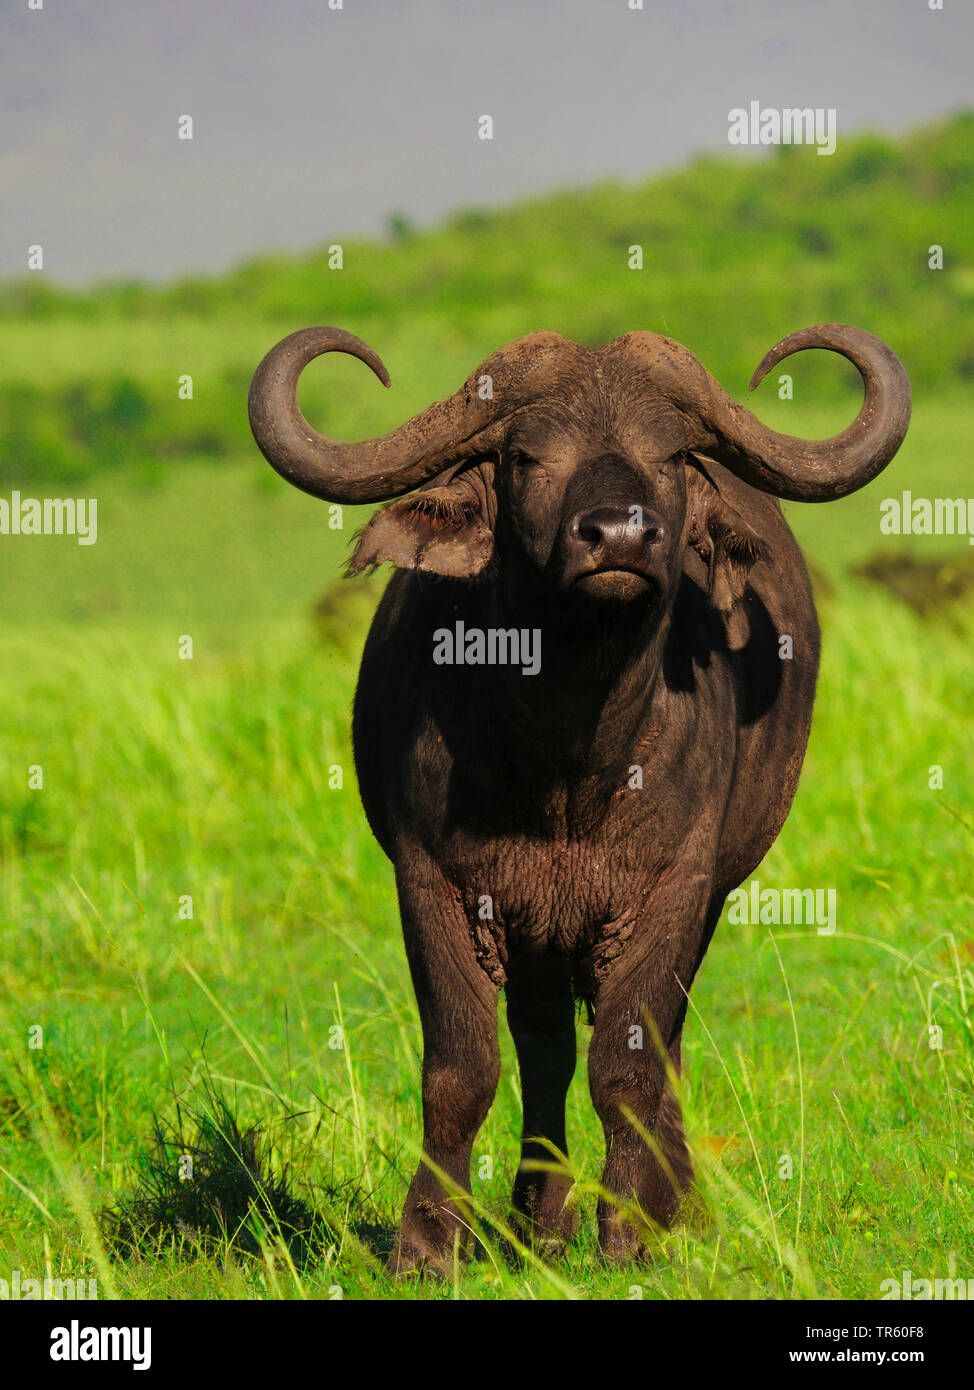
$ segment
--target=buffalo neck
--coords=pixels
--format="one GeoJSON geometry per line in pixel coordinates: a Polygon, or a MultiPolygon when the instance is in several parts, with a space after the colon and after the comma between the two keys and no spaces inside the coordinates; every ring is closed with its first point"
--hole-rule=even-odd
{"type": "Polygon", "coordinates": [[[540,634],[540,665],[536,674],[524,674],[520,667],[498,665],[484,669],[483,692],[496,747],[501,744],[523,769],[535,767],[551,776],[615,778],[616,767],[638,741],[653,705],[665,694],[660,672],[670,624],[671,604],[656,613],[631,607],[589,606],[580,611],[571,606],[527,600],[513,607],[497,589],[490,585],[480,592],[484,627],[527,629],[540,634]]]}

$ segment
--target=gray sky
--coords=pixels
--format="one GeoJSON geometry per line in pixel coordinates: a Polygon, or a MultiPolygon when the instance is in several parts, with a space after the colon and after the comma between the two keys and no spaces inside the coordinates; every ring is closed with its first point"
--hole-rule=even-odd
{"type": "Polygon", "coordinates": [[[183,271],[219,269],[264,249],[300,249],[350,233],[378,231],[394,209],[423,224],[458,206],[485,205],[612,175],[635,181],[701,150],[727,151],[727,112],[754,99],[767,106],[836,107],[839,135],[869,126],[895,131],[973,103],[974,6],[967,0],[944,0],[944,11],[930,11],[927,0],[645,0],[643,12],[629,10],[629,0],[345,0],[337,13],[323,0],[47,0],[30,12],[28,0],[4,0],[0,29],[0,275],[23,272],[28,244],[42,243],[51,279],[79,283],[98,277],[166,278],[183,271]],[[195,119],[194,141],[177,140],[177,119],[187,113],[195,119]],[[477,139],[477,118],[494,117],[494,141],[477,139]]]}

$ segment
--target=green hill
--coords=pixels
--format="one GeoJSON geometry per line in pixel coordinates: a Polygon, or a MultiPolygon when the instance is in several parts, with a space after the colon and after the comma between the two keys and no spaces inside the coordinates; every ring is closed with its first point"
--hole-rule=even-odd
{"type": "MultiPolygon", "coordinates": [[[[631,187],[613,183],[553,194],[498,211],[462,211],[435,229],[418,231],[392,216],[386,241],[345,240],[339,226],[328,230],[321,247],[305,256],[264,255],[218,277],[191,277],[161,288],[123,282],[70,293],[33,274],[0,286],[6,352],[0,394],[0,468],[6,481],[81,476],[100,465],[236,452],[250,447],[244,408],[245,389],[257,360],[278,336],[312,322],[333,322],[369,340],[387,361],[398,390],[383,394],[356,363],[310,373],[305,404],[321,427],[338,433],[382,430],[451,388],[484,356],[510,337],[545,327],[594,345],[635,327],[664,332],[688,344],[740,399],[754,365],[773,342],[795,328],[832,318],[857,323],[887,339],[902,356],[918,391],[941,391],[974,378],[970,317],[974,296],[974,113],[893,140],[870,134],[841,144],[833,158],[817,158],[810,147],[781,147],[766,157],[701,157],[680,171],[631,187]],[[179,400],[176,387],[181,374],[193,376],[193,401],[179,400]],[[944,269],[928,268],[930,246],[943,246],[944,269]],[[329,245],[342,245],[343,268],[329,269],[329,245]],[[629,269],[629,247],[643,248],[643,270],[629,269]]],[[[829,400],[846,391],[855,375],[833,360],[814,357],[795,366],[803,400],[829,400]]]]}

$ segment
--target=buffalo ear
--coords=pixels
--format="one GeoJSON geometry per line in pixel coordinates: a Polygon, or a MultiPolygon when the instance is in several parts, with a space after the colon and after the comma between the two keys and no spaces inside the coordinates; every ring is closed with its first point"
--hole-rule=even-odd
{"type": "Polygon", "coordinates": [[[708,581],[709,595],[714,607],[725,616],[742,599],[746,589],[751,568],[765,553],[765,546],[755,532],[734,512],[730,518],[718,513],[710,516],[708,523],[708,541],[698,551],[708,563],[708,581]]]}
{"type": "Polygon", "coordinates": [[[708,566],[708,594],[714,607],[726,618],[743,597],[752,566],[767,555],[767,546],[735,509],[728,504],[712,484],[701,480],[690,487],[690,516],[688,543],[708,566]]]}
{"type": "Polygon", "coordinates": [[[456,578],[474,578],[485,569],[493,552],[493,534],[484,522],[479,501],[471,492],[447,486],[431,488],[392,503],[375,514],[358,537],[356,547],[347,565],[347,573],[356,574],[387,561],[398,568],[416,570],[456,578]]]}

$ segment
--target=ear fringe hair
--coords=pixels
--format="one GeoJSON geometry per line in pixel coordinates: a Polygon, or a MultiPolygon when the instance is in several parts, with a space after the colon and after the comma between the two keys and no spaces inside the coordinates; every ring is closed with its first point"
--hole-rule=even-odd
{"type": "Polygon", "coordinates": [[[369,524],[364,522],[353,534],[350,541],[351,553],[344,562],[343,571],[343,579],[350,579],[363,575],[370,578],[379,568],[379,562],[357,563],[357,554],[360,542],[369,524]]]}
{"type": "Polygon", "coordinates": [[[761,539],[752,533],[743,534],[735,530],[733,526],[720,520],[711,521],[711,529],[730,561],[750,568],[756,562],[764,558],[767,552],[767,548],[761,539]]]}
{"type": "Polygon", "coordinates": [[[457,529],[466,524],[478,509],[476,501],[472,499],[460,499],[419,492],[410,501],[408,512],[424,516],[428,523],[437,527],[457,529]]]}

